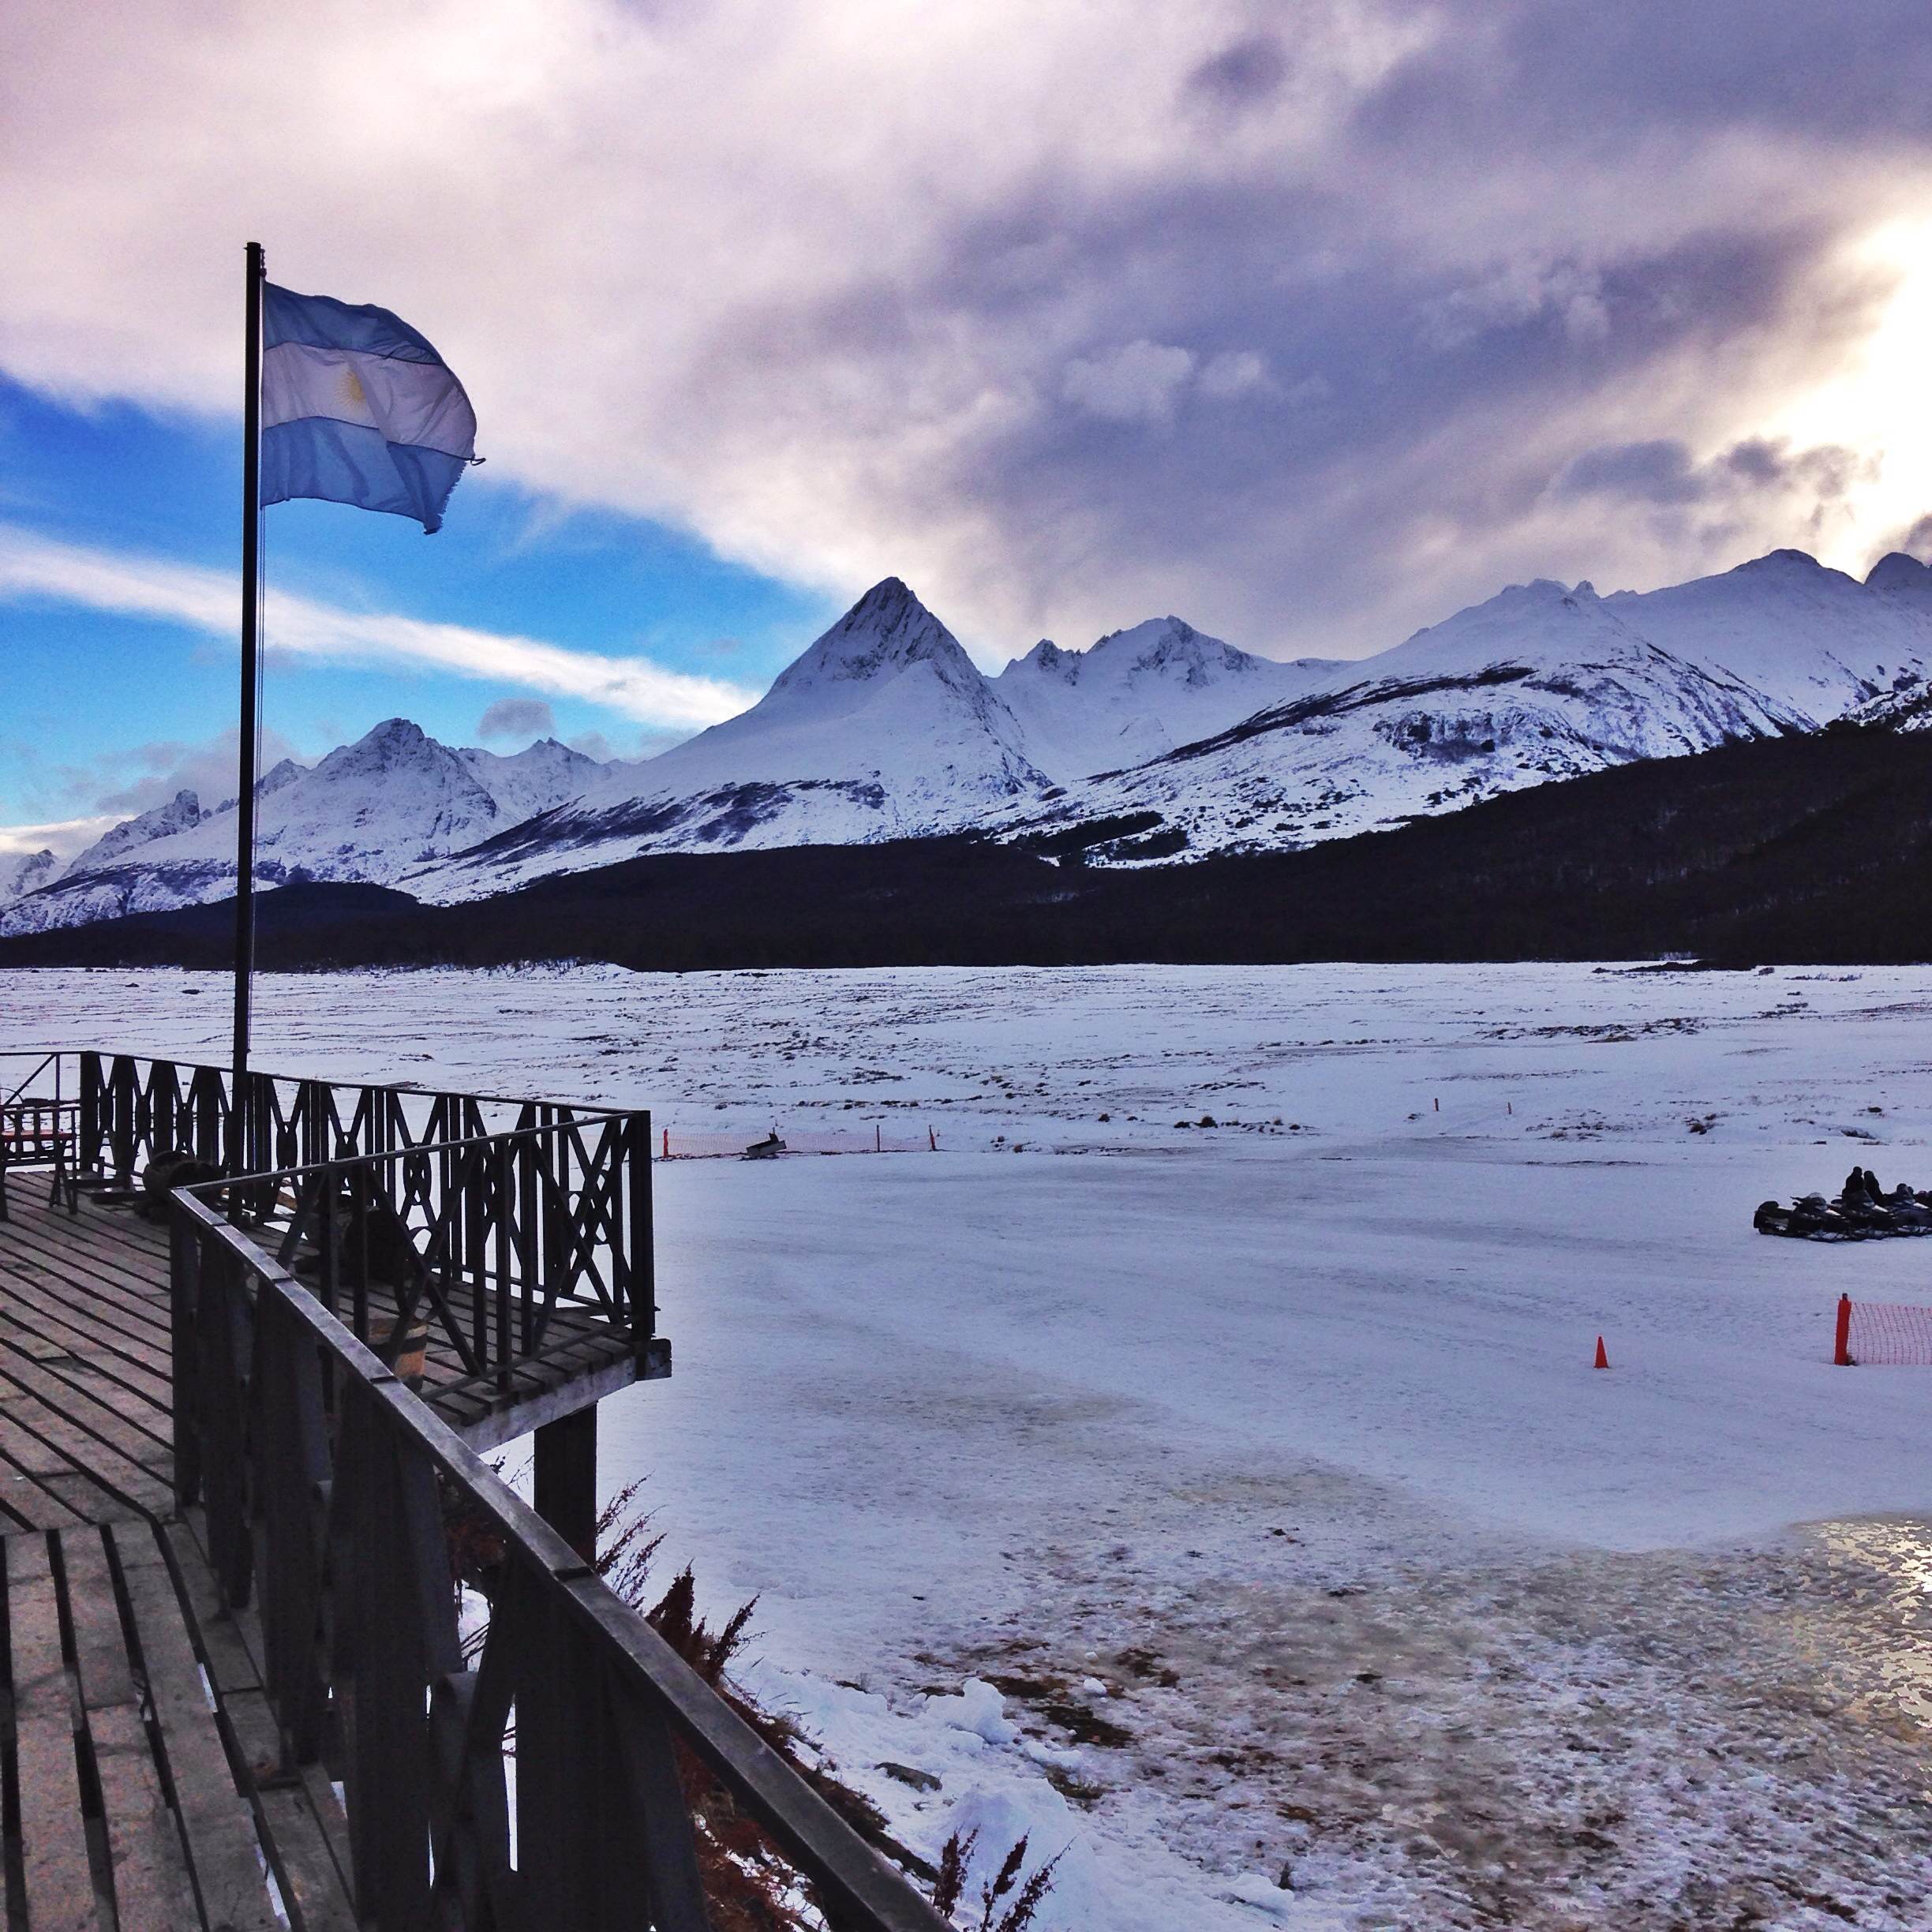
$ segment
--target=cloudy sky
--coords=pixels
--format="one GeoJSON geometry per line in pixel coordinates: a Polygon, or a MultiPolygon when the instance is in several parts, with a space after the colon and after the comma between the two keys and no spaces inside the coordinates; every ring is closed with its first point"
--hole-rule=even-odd
{"type": "Polygon", "coordinates": [[[276,281],[396,309],[434,340],[470,389],[485,454],[433,541],[396,519],[308,504],[268,511],[271,740],[309,756],[398,711],[445,738],[507,747],[541,730],[632,754],[740,707],[820,626],[881,575],[905,576],[989,667],[1047,635],[1068,645],[1166,611],[1267,653],[1360,654],[1530,575],[1643,588],[1792,544],[1860,571],[1932,508],[1932,39],[1922,2],[1345,0],[1162,6],[1089,0],[309,0],[299,7],[166,0],[105,15],[67,0],[10,0],[0,44],[0,823],[66,822],[148,802],[184,778],[219,792],[234,670],[242,242],[262,239],[276,281]]]}

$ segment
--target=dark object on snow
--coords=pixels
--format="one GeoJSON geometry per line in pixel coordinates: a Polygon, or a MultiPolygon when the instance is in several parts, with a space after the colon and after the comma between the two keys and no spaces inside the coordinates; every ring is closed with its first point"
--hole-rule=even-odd
{"type": "Polygon", "coordinates": [[[1840,1196],[1841,1205],[1848,1211],[1862,1211],[1874,1208],[1883,1209],[1888,1204],[1879,1182],[1871,1170],[1855,1166],[1848,1175],[1840,1196]]]}
{"type": "Polygon", "coordinates": [[[787,1151],[785,1144],[774,1129],[769,1136],[746,1148],[742,1156],[744,1159],[773,1159],[787,1151]]]}
{"type": "Polygon", "coordinates": [[[150,1222],[167,1222],[170,1215],[169,1195],[175,1188],[198,1185],[222,1179],[222,1170],[218,1166],[185,1152],[159,1155],[150,1160],[141,1178],[141,1197],[135,1211],[150,1222]]]}
{"type": "Polygon", "coordinates": [[[1836,1204],[1816,1192],[1797,1197],[1788,1210],[1774,1200],[1761,1202],[1753,1214],[1753,1227],[1761,1234],[1816,1240],[1857,1240],[1889,1236],[1932,1235],[1932,1201],[1901,1181],[1889,1198],[1878,1195],[1875,1179],[1869,1170],[1853,1169],[1836,1204]]]}

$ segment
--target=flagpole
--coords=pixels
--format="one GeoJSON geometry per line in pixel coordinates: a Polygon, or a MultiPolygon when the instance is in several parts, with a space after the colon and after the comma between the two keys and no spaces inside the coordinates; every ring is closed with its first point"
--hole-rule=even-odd
{"type": "Polygon", "coordinates": [[[242,586],[234,956],[232,1101],[227,1163],[230,1173],[246,1172],[250,1149],[249,1082],[251,983],[254,956],[253,882],[256,772],[256,718],[258,685],[260,392],[263,294],[266,261],[262,244],[249,242],[245,253],[245,414],[242,566],[242,586]]]}

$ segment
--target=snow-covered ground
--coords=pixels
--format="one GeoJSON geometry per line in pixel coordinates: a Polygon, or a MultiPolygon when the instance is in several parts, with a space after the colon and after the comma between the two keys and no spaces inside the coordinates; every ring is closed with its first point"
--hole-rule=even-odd
{"type": "MultiPolygon", "coordinates": [[[[658,1170],[660,1294],[678,1372],[604,1406],[605,1481],[646,1473],[668,1556],[695,1560],[710,1611],[760,1594],[755,1690],[798,1709],[829,1755],[927,1854],[960,1820],[1067,1855],[1045,1925],[1144,1932],[1251,1926],[1922,1927],[1932,1921],[1931,1371],[1831,1368],[1831,1310],[1839,1292],[1932,1304],[1932,1243],[1815,1245],[1753,1235],[1758,1200],[1837,1183],[1851,1163],[1932,1183],[1932,971],[1783,969],[1762,974],[1339,966],[634,976],[612,969],[264,979],[258,992],[258,1061],[294,1069],[652,1105],[678,1144],[871,1132],[938,1152],[760,1163],[675,1159],[658,1170]]],[[[207,975],[75,972],[0,975],[0,1044],[100,1043],[219,1056],[223,985],[207,975]]]]}

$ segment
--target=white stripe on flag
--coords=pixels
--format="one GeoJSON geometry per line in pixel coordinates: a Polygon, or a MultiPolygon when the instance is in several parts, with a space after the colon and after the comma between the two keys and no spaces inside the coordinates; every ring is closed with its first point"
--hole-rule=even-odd
{"type": "Polygon", "coordinates": [[[475,418],[461,387],[447,366],[355,351],[283,343],[264,351],[262,365],[262,421],[264,428],[317,417],[377,429],[389,443],[424,447],[467,459],[474,447],[475,418]]]}

